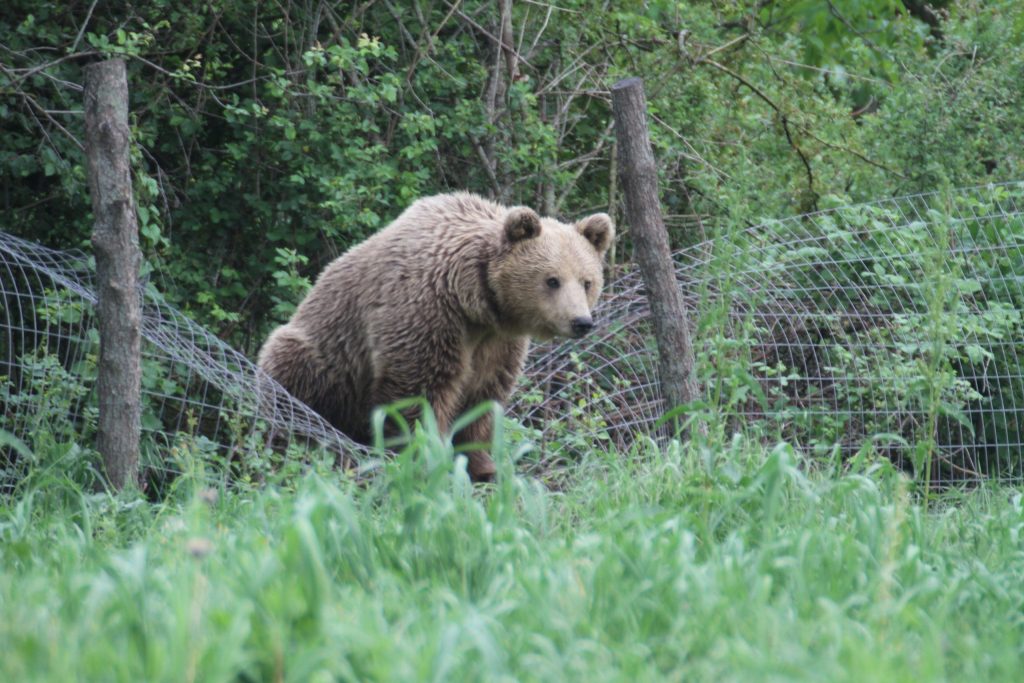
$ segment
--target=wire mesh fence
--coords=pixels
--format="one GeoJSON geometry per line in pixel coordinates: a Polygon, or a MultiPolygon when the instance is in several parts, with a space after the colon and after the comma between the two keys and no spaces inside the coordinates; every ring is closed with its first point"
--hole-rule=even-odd
{"type": "MultiPolygon", "coordinates": [[[[784,439],[823,457],[848,458],[870,450],[911,471],[929,470],[931,481],[953,483],[989,477],[1015,481],[1024,479],[1024,378],[1021,313],[1024,304],[1024,183],[892,199],[763,223],[675,253],[677,277],[691,311],[698,377],[705,399],[685,411],[722,433],[743,432],[755,438],[784,439]]],[[[277,457],[317,450],[349,463],[365,462],[370,454],[259,373],[253,363],[164,301],[153,286],[144,295],[144,468],[157,478],[181,469],[175,455],[181,443],[216,453],[257,474],[277,457]]],[[[545,460],[579,456],[600,446],[626,451],[639,435],[662,439],[670,435],[656,426],[666,409],[657,387],[656,356],[642,280],[634,267],[626,266],[610,280],[595,315],[599,327],[584,340],[535,346],[508,412],[508,427],[537,443],[545,460]]],[[[94,375],[98,341],[91,316],[94,299],[89,256],[79,252],[58,252],[0,233],[0,392],[4,429],[23,439],[87,440],[95,429],[94,375]]],[[[0,481],[15,481],[26,464],[11,450],[0,451],[0,481]]]]}
{"type": "MultiPolygon", "coordinates": [[[[860,452],[881,454],[908,471],[925,472],[935,484],[973,481],[989,477],[1012,481],[1024,479],[1024,330],[1021,318],[1024,300],[1024,183],[1014,183],[884,200],[768,222],[675,253],[677,277],[693,316],[697,374],[706,400],[688,411],[727,434],[740,431],[770,439],[784,439],[826,458],[848,458],[860,452]]],[[[637,433],[650,434],[665,409],[657,388],[655,350],[647,322],[648,309],[639,273],[629,268],[610,283],[610,293],[596,313],[601,322],[596,334],[578,342],[545,346],[533,351],[524,389],[509,409],[556,458],[581,444],[606,443],[621,450],[637,433]]]]}
{"type": "MultiPolygon", "coordinates": [[[[148,284],[143,295],[143,357],[142,470],[150,482],[180,472],[185,465],[176,457],[184,452],[215,453],[239,465],[236,471],[248,476],[261,476],[279,457],[306,457],[318,451],[351,465],[367,454],[367,449],[346,437],[256,368],[251,361],[169,304],[148,284]]],[[[95,375],[100,340],[94,324],[93,266],[88,255],[78,251],[58,252],[0,232],[0,397],[3,407],[1,427],[38,450],[91,440],[96,428],[95,375]]],[[[31,463],[9,446],[0,451],[0,487],[14,484],[31,463]]]]}

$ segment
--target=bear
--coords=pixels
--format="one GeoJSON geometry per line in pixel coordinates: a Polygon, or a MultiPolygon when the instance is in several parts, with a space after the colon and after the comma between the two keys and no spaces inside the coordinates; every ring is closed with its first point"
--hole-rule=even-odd
{"type": "MultiPolygon", "coordinates": [[[[603,261],[616,232],[607,213],[592,214],[571,225],[543,217],[526,206],[507,207],[463,191],[418,199],[388,226],[328,264],[287,323],[273,330],[259,352],[258,367],[354,441],[370,442],[372,409],[409,397],[426,397],[443,434],[460,414],[489,399],[504,404],[521,373],[530,338],[581,337],[593,328],[593,310],[603,286],[603,261]]],[[[474,482],[493,480],[497,468],[486,450],[469,451],[467,471],[474,482]]],[[[459,444],[489,444],[493,425],[489,412],[454,437],[459,444]]]]}

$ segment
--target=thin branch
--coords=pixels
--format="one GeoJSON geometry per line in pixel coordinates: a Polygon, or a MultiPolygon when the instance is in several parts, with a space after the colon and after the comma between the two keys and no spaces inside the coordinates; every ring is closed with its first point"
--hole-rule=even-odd
{"type": "Polygon", "coordinates": [[[534,54],[537,45],[546,31],[551,17],[555,8],[549,5],[542,25],[536,33],[528,51],[527,54],[531,56],[534,54]]]}
{"type": "MultiPolygon", "coordinates": [[[[35,74],[40,73],[61,85],[77,91],[83,90],[81,84],[65,81],[46,73],[46,70],[63,62],[99,54],[96,50],[88,50],[64,55],[42,64],[23,69],[0,66],[13,82],[21,83],[35,74]]],[[[25,56],[25,53],[12,50],[4,45],[0,44],[0,48],[9,53],[16,56],[25,56]]]]}
{"type": "Polygon", "coordinates": [[[886,50],[855,27],[852,24],[835,6],[832,0],[826,0],[827,5],[831,14],[836,18],[852,33],[861,39],[871,49],[892,62],[899,65],[904,72],[909,71],[906,65],[904,64],[890,52],[886,50]]]}
{"type": "MultiPolygon", "coordinates": [[[[767,59],[790,66],[820,73],[828,75],[835,73],[833,69],[819,67],[781,58],[762,51],[762,53],[767,59]]],[[[856,80],[860,80],[890,88],[893,88],[893,84],[883,79],[858,74],[846,71],[844,75],[849,78],[856,80]]]]}
{"type": "Polygon", "coordinates": [[[99,0],[93,0],[87,12],[86,16],[70,49],[70,52],[74,52],[77,48],[91,19],[94,10],[99,0]]]}
{"type": "Polygon", "coordinates": [[[549,11],[554,10],[572,14],[582,14],[582,10],[577,10],[560,7],[556,5],[535,0],[522,0],[523,2],[548,9],[549,11]]]}
{"type": "Polygon", "coordinates": [[[583,59],[600,46],[596,44],[591,46],[578,55],[568,67],[560,74],[537,90],[535,94],[538,95],[546,94],[576,71],[589,65],[583,59]]]}
{"type": "MultiPolygon", "coordinates": [[[[158,64],[138,55],[134,55],[129,58],[136,60],[165,75],[170,77],[175,80],[188,82],[190,84],[203,89],[213,91],[226,91],[234,89],[261,81],[268,80],[268,77],[255,77],[229,84],[221,85],[213,85],[196,80],[192,80],[185,77],[178,73],[173,72],[163,67],[158,64]]],[[[288,72],[292,74],[296,72],[288,72]]]]}
{"type": "Polygon", "coordinates": [[[658,124],[669,131],[689,149],[692,154],[683,153],[679,154],[684,158],[699,163],[709,169],[721,178],[732,180],[731,176],[723,171],[717,168],[701,156],[697,150],[691,143],[689,139],[654,113],[648,112],[649,116],[658,124]]]}
{"type": "Polygon", "coordinates": [[[566,184],[562,192],[556,200],[554,208],[556,214],[564,204],[570,192],[575,190],[576,184],[585,172],[592,161],[600,157],[605,145],[611,134],[614,124],[614,120],[610,120],[594,149],[590,152],[569,162],[558,165],[563,167],[571,163],[580,164],[574,174],[571,182],[566,184]]]}
{"type": "MultiPolygon", "coordinates": [[[[29,106],[70,139],[80,150],[84,151],[84,144],[54,118],[48,110],[37,102],[32,96],[23,90],[17,89],[12,93],[21,97],[29,106]]],[[[55,146],[46,129],[36,115],[32,115],[43,134],[51,146],[55,146]]],[[[0,71],[9,75],[10,70],[0,63],[0,71]]]]}
{"type": "MultiPolygon", "coordinates": [[[[428,32],[425,24],[423,32],[426,34],[425,40],[419,41],[413,41],[416,47],[414,55],[409,64],[406,74],[405,81],[406,85],[410,85],[416,68],[419,62],[423,59],[428,59],[433,50],[435,42],[440,32],[457,10],[462,0],[458,0],[455,4],[451,6],[448,12],[443,18],[434,31],[428,32]],[[425,41],[425,48],[422,46],[425,41]]],[[[404,26],[398,22],[397,13],[394,13],[395,19],[403,31],[408,32],[404,26]]],[[[390,2],[385,4],[390,11],[394,12],[394,9],[390,2]]]]}
{"type": "Polygon", "coordinates": [[[496,198],[502,195],[501,187],[495,172],[481,142],[474,135],[470,138],[472,144],[480,159],[486,171],[496,198]]]}
{"type": "Polygon", "coordinates": [[[722,45],[716,47],[701,56],[702,59],[707,59],[717,53],[730,48],[749,39],[750,35],[749,33],[745,33],[729,41],[722,45]]]}
{"type": "Polygon", "coordinates": [[[827,147],[853,156],[869,165],[892,174],[902,179],[906,180],[907,176],[898,171],[883,164],[875,161],[867,157],[863,154],[843,145],[830,142],[821,138],[806,127],[797,125],[802,132],[821,144],[827,147]]]}
{"type": "Polygon", "coordinates": [[[790,131],[788,115],[770,98],[759,88],[741,75],[714,60],[704,59],[700,60],[718,69],[727,74],[749,89],[772,108],[778,116],[788,143],[798,155],[805,169],[809,191],[814,194],[813,173],[809,161],[804,153],[795,142],[790,131]]]}
{"type": "MultiPolygon", "coordinates": [[[[453,4],[447,0],[444,0],[445,5],[452,9],[454,9],[458,16],[476,30],[488,38],[501,50],[510,50],[515,53],[515,46],[506,43],[482,26],[467,14],[457,8],[457,3],[453,4]]],[[[517,54],[518,61],[533,69],[535,67],[520,54],[517,54]]]]}

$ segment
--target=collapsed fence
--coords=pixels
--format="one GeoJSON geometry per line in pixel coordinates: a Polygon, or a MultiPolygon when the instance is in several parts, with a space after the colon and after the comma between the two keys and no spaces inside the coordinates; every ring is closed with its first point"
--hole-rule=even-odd
{"type": "MultiPolygon", "coordinates": [[[[677,279],[692,315],[695,367],[701,399],[681,411],[726,435],[739,431],[765,440],[784,439],[824,457],[847,457],[870,450],[909,470],[930,469],[932,482],[949,483],[992,478],[1015,481],[1024,479],[1024,323],[1024,183],[891,199],[770,222],[724,235],[673,254],[677,279]]],[[[145,286],[143,316],[143,471],[157,480],[183,469],[177,454],[192,449],[214,453],[252,476],[286,458],[313,450],[354,463],[367,463],[371,452],[347,438],[260,373],[250,360],[166,302],[152,285],[145,286]]],[[[92,264],[84,253],[55,251],[0,233],[0,426],[38,450],[48,443],[88,442],[96,428],[95,369],[98,341],[95,329],[92,264]]],[[[658,388],[656,358],[643,283],[635,268],[627,264],[611,278],[595,316],[599,327],[587,339],[534,347],[506,418],[510,429],[535,442],[545,459],[572,458],[604,445],[626,452],[638,437],[668,438],[658,424],[667,410],[658,388]]],[[[0,450],[0,486],[17,481],[29,463],[10,447],[0,450]]]]}
{"type": "MultiPolygon", "coordinates": [[[[185,467],[175,456],[187,450],[211,453],[242,464],[241,470],[257,477],[279,457],[320,450],[351,463],[364,458],[369,450],[351,440],[263,374],[250,360],[166,302],[154,286],[147,284],[143,292],[142,470],[150,480],[179,472],[185,467]]],[[[95,385],[99,339],[93,314],[96,301],[91,257],[80,251],[55,251],[0,232],[0,399],[4,408],[0,426],[37,450],[45,446],[89,440],[95,435],[97,415],[95,385]]],[[[16,481],[28,464],[11,449],[0,452],[0,486],[16,481]]]]}

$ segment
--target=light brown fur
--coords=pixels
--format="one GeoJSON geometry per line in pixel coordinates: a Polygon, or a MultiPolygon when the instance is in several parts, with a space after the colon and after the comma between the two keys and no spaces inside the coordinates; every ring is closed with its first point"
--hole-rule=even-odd
{"type": "MultiPolygon", "coordinates": [[[[411,396],[426,396],[443,431],[448,431],[457,415],[487,400],[505,402],[519,376],[531,336],[542,338],[582,334],[602,286],[602,259],[615,234],[609,216],[598,213],[569,226],[522,207],[506,208],[468,193],[433,196],[416,202],[386,228],[327,266],[290,321],[272,332],[259,354],[259,365],[297,397],[356,440],[369,440],[371,409],[411,396]]],[[[456,435],[462,443],[489,442],[492,424],[488,415],[456,435]]],[[[493,477],[495,465],[484,451],[470,453],[469,471],[475,481],[493,477]]]]}

